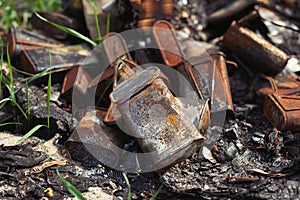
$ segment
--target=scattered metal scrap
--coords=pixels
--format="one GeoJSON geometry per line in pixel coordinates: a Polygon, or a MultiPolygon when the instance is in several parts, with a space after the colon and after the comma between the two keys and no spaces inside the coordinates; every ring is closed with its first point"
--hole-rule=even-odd
{"type": "MultiPolygon", "coordinates": [[[[0,167],[1,183],[7,188],[1,187],[0,197],[13,196],[17,198],[40,198],[45,196],[62,198],[66,193],[54,171],[53,164],[76,186],[82,191],[87,191],[90,186],[105,186],[108,177],[115,180],[108,182],[112,195],[127,186],[121,184],[124,177],[112,169],[101,168],[102,164],[112,167],[124,164],[124,155],[121,151],[130,149],[134,152],[159,152],[150,158],[156,166],[167,164],[165,168],[148,179],[142,176],[132,177],[132,180],[152,180],[159,177],[162,183],[177,193],[193,194],[205,198],[219,197],[254,198],[268,199],[273,198],[297,198],[300,193],[299,174],[300,158],[299,137],[300,107],[299,56],[297,48],[290,45],[291,40],[299,47],[299,25],[290,12],[298,13],[290,7],[290,3],[297,6],[297,2],[287,2],[284,10],[278,10],[274,1],[241,1],[202,3],[197,11],[197,1],[193,0],[137,1],[96,1],[101,8],[99,16],[107,18],[107,12],[111,12],[113,30],[120,31],[125,27],[154,27],[153,32],[149,33],[149,38],[161,49],[153,54],[143,50],[128,53],[126,42],[116,33],[109,33],[103,39],[114,38],[111,43],[104,43],[107,58],[112,64],[102,74],[94,76],[80,66],[83,60],[88,55],[85,47],[81,45],[70,45],[23,29],[11,28],[7,36],[9,54],[18,68],[31,73],[37,73],[50,67],[49,53],[51,53],[53,67],[67,67],[70,71],[62,70],[63,82],[55,78],[59,84],[53,87],[55,91],[51,97],[51,131],[41,129],[35,134],[45,139],[51,139],[57,131],[62,135],[61,143],[65,142],[61,149],[66,157],[70,156],[81,163],[95,168],[84,169],[77,163],[71,162],[69,166],[63,161],[57,160],[32,145],[0,146],[0,167]],[[170,91],[168,76],[155,65],[139,68],[139,64],[156,59],[180,72],[188,79],[197,95],[197,105],[191,105],[170,91]],[[83,96],[97,86],[96,95],[91,97],[98,99],[102,96],[106,100],[99,103],[105,108],[79,108],[79,123],[70,115],[70,107],[64,105],[72,101],[71,92],[76,91],[83,96]],[[196,42],[189,43],[186,39],[192,36],[207,41],[222,35],[224,37],[210,42],[219,48],[211,48],[204,52],[199,49],[196,42]],[[224,126],[218,121],[210,121],[221,112],[227,113],[227,121],[224,126]],[[133,135],[129,137],[117,127],[121,119],[133,135]],[[228,69],[227,57],[236,61],[240,68],[234,71],[228,69]],[[137,11],[138,18],[130,15],[132,5],[137,11]],[[129,19],[139,20],[129,25],[124,22],[129,19]],[[201,151],[204,157],[198,156],[197,151],[202,147],[201,151]],[[102,95],[104,88],[108,88],[108,94],[102,95]],[[100,163],[100,157],[110,163],[100,163]],[[171,48],[173,52],[162,50],[166,47],[171,48]],[[283,41],[283,35],[288,40],[286,45],[283,41]],[[255,105],[258,101],[263,108],[255,105]],[[180,40],[175,36],[180,32],[180,40]],[[110,147],[114,144],[118,149],[110,147]],[[288,34],[283,33],[288,28],[288,34]],[[266,122],[265,116],[271,123],[266,122]],[[80,82],[76,82],[76,75],[80,82]],[[192,108],[197,112],[190,112],[192,108]]],[[[23,83],[16,79],[16,99],[25,111],[29,101],[31,114],[29,122],[21,117],[23,133],[27,131],[36,124],[43,123],[47,117],[45,92],[30,84],[27,91],[23,83]],[[30,97],[28,103],[24,96],[30,97]]],[[[83,9],[86,23],[93,39],[101,40],[95,31],[93,10],[86,0],[77,7],[75,0],[66,7],[66,16],[61,13],[40,13],[45,17],[83,32],[82,26],[83,20],[77,23],[71,11],[83,9]]],[[[32,21],[40,29],[46,28],[55,39],[69,39],[68,35],[45,24],[35,17],[32,21]]],[[[147,192],[143,191],[138,198],[144,198],[147,192]]],[[[104,32],[104,20],[99,24],[104,32]]],[[[3,122],[14,117],[3,117],[3,122]]]]}

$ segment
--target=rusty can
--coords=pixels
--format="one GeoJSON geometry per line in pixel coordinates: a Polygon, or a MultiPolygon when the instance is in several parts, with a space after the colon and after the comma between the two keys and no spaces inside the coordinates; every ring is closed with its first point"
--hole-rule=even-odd
{"type": "Polygon", "coordinates": [[[223,43],[225,47],[234,52],[237,56],[241,57],[245,61],[246,61],[253,66],[258,70],[267,75],[275,75],[281,72],[287,63],[289,56],[281,50],[276,47],[264,39],[259,36],[249,29],[245,27],[240,26],[236,21],[234,21],[224,35],[223,39],[223,43]]]}
{"type": "Polygon", "coordinates": [[[174,29],[171,23],[165,20],[159,20],[153,24],[153,35],[158,46],[161,52],[161,54],[164,60],[166,65],[173,67],[178,65],[183,62],[183,52],[181,48],[179,43],[176,38],[176,34],[174,29]],[[167,49],[172,50],[172,52],[165,50],[167,49]]]}
{"type": "Polygon", "coordinates": [[[75,89],[77,93],[78,91],[79,93],[79,94],[83,95],[87,92],[85,90],[87,89],[89,84],[91,80],[91,78],[89,75],[82,67],[78,66],[70,69],[66,75],[62,86],[61,95],[65,98],[71,102],[72,100],[72,94],[75,89]],[[75,81],[78,80],[80,81],[75,81]]]}
{"type": "Polygon", "coordinates": [[[267,118],[277,129],[287,131],[285,130],[296,131],[300,131],[300,90],[298,90],[298,92],[293,91],[293,93],[284,95],[275,93],[267,95],[265,99],[264,106],[264,113],[267,118]]]}
{"type": "Polygon", "coordinates": [[[283,95],[288,94],[293,92],[291,91],[299,91],[300,89],[300,82],[296,80],[293,78],[286,76],[284,76],[268,77],[267,76],[263,78],[266,80],[263,87],[258,90],[258,96],[266,96],[269,94],[275,93],[283,95]]]}
{"type": "Polygon", "coordinates": [[[112,102],[116,103],[119,111],[126,125],[137,139],[141,147],[144,152],[153,152],[149,158],[155,166],[169,166],[173,164],[177,161],[190,156],[197,150],[199,149],[204,138],[188,117],[183,111],[181,104],[172,94],[162,80],[159,78],[160,72],[159,68],[155,67],[149,67],[144,70],[127,79],[115,88],[110,96],[112,102]]]}
{"type": "Polygon", "coordinates": [[[210,53],[203,51],[195,49],[194,44],[186,43],[187,48],[186,55],[189,61],[190,61],[189,65],[186,65],[186,69],[188,73],[190,78],[193,82],[198,93],[201,99],[210,99],[211,112],[214,113],[226,111],[229,117],[234,117],[234,109],[232,99],[226,61],[225,55],[222,52],[212,51],[210,53]]]}
{"type": "Polygon", "coordinates": [[[11,58],[19,56],[22,50],[27,50],[36,49],[40,47],[57,48],[64,46],[63,44],[59,42],[39,34],[34,33],[34,32],[19,28],[11,27],[10,27],[7,35],[8,51],[9,55],[11,58]]]}
{"type": "Polygon", "coordinates": [[[81,65],[83,61],[89,54],[89,52],[85,46],[81,45],[69,45],[71,46],[66,46],[59,48],[50,48],[42,47],[35,49],[28,50],[24,50],[21,52],[20,59],[21,66],[24,71],[35,74],[44,70],[50,67],[50,63],[54,68],[66,68],[66,69],[77,66],[81,65]],[[50,61],[49,52],[51,55],[51,63],[50,61]]]}
{"type": "Polygon", "coordinates": [[[99,161],[111,167],[115,167],[118,165],[121,151],[123,144],[120,135],[120,131],[112,127],[108,127],[104,124],[103,119],[105,115],[106,111],[93,108],[88,108],[87,110],[69,139],[65,142],[65,146],[69,151],[73,159],[91,164],[95,164],[99,163],[99,161]]]}
{"type": "Polygon", "coordinates": [[[212,57],[214,64],[214,70],[218,70],[219,71],[214,71],[214,75],[213,73],[214,78],[212,79],[213,83],[212,90],[211,99],[212,100],[215,107],[217,104],[216,108],[211,107],[212,111],[217,110],[227,110],[228,115],[232,117],[234,117],[234,108],[232,98],[228,73],[225,55],[221,52],[217,52],[215,53],[211,53],[210,56],[212,57]]]}
{"type": "MultiPolygon", "coordinates": [[[[122,37],[121,35],[114,33],[110,33],[104,37],[109,39],[104,41],[104,48],[109,61],[114,69],[114,75],[113,79],[114,79],[113,89],[117,86],[117,82],[118,76],[122,79],[124,80],[133,75],[135,73],[132,69],[132,67],[138,66],[133,62],[125,41],[122,37]]],[[[116,119],[120,117],[120,114],[116,108],[115,104],[111,102],[104,119],[104,122],[110,124],[114,124],[116,120],[116,119]]]]}

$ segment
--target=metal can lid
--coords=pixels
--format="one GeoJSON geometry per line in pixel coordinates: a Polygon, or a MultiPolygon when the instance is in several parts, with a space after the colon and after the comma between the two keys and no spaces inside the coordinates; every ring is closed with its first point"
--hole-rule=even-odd
{"type": "Polygon", "coordinates": [[[110,97],[111,101],[119,104],[122,103],[127,100],[132,96],[150,84],[160,75],[160,70],[157,66],[152,66],[132,76],[123,82],[114,89],[110,95],[110,97]]]}

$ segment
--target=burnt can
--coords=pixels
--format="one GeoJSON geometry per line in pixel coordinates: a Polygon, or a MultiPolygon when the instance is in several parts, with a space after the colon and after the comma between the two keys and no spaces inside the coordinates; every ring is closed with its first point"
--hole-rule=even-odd
{"type": "Polygon", "coordinates": [[[170,166],[176,162],[192,155],[195,151],[199,149],[202,143],[204,138],[199,131],[184,112],[180,103],[173,95],[163,81],[159,78],[160,72],[159,68],[155,67],[149,67],[144,70],[127,79],[115,88],[110,96],[112,102],[116,103],[118,109],[121,114],[126,126],[130,129],[133,136],[136,137],[141,147],[144,152],[153,152],[149,158],[155,166],[170,166]]]}
{"type": "Polygon", "coordinates": [[[201,99],[210,99],[210,104],[211,112],[214,113],[226,111],[229,117],[234,117],[234,109],[231,92],[225,55],[221,52],[213,50],[210,53],[195,49],[192,44],[187,43],[186,45],[187,47],[186,55],[190,63],[186,64],[186,69],[188,73],[190,78],[194,84],[197,91],[201,99]],[[190,47],[191,45],[191,49],[187,49],[190,47]]]}
{"type": "MultiPolygon", "coordinates": [[[[132,67],[138,66],[133,62],[125,41],[122,37],[121,35],[114,33],[110,33],[104,37],[109,39],[105,40],[104,44],[104,48],[109,62],[114,69],[114,75],[113,80],[114,78],[113,90],[117,85],[117,81],[119,76],[122,80],[126,80],[126,79],[134,74],[134,72],[132,69],[132,67]]],[[[120,116],[115,104],[111,102],[104,118],[104,122],[108,124],[114,124],[117,118],[121,117],[120,116]]]]}
{"type": "Polygon", "coordinates": [[[258,95],[259,97],[263,96],[264,97],[268,95],[269,94],[275,93],[283,95],[291,93],[293,93],[293,91],[300,91],[300,82],[288,76],[283,76],[269,77],[265,76],[264,78],[264,82],[262,83],[263,87],[258,90],[258,95]]]}
{"type": "Polygon", "coordinates": [[[81,45],[69,45],[71,46],[66,46],[59,48],[50,48],[42,47],[35,49],[28,50],[24,50],[21,52],[20,59],[21,66],[24,71],[35,74],[40,72],[50,67],[50,63],[53,68],[69,69],[69,68],[81,65],[84,59],[89,55],[89,51],[85,46],[81,45]],[[51,56],[51,62],[50,59],[50,54],[51,56]]]}
{"type": "Polygon", "coordinates": [[[183,52],[178,41],[177,40],[175,31],[171,23],[165,20],[159,20],[154,23],[153,28],[153,35],[158,46],[160,50],[162,56],[166,65],[173,67],[178,65],[183,62],[183,52]],[[165,49],[173,50],[171,52],[165,49]]]}
{"type": "Polygon", "coordinates": [[[273,125],[275,127],[280,130],[285,131],[289,130],[292,131],[300,131],[300,89],[296,94],[295,91],[291,94],[285,94],[285,95],[274,93],[267,95],[265,99],[264,106],[264,113],[266,117],[273,125]]]}
{"type": "Polygon", "coordinates": [[[108,127],[104,124],[103,119],[107,111],[93,108],[88,108],[83,116],[79,122],[76,128],[64,145],[68,150],[73,159],[84,162],[89,164],[96,165],[99,161],[111,167],[114,167],[118,165],[120,157],[121,149],[123,145],[120,135],[120,131],[112,127],[108,127]]]}
{"type": "Polygon", "coordinates": [[[10,57],[12,58],[19,57],[20,54],[22,50],[27,50],[36,49],[40,47],[57,48],[65,46],[61,43],[57,41],[42,35],[33,32],[28,30],[14,27],[10,27],[7,35],[8,51],[10,57]]]}
{"type": "Polygon", "coordinates": [[[65,98],[71,102],[72,100],[72,94],[75,89],[76,91],[76,92],[82,95],[84,95],[85,94],[89,84],[91,80],[91,78],[89,75],[82,67],[78,66],[70,69],[66,75],[62,86],[61,95],[65,98]]]}
{"type": "Polygon", "coordinates": [[[289,56],[281,50],[264,39],[249,29],[245,27],[240,26],[235,20],[228,29],[224,35],[223,40],[223,45],[252,66],[261,72],[267,75],[275,75],[281,72],[287,63],[289,56]]]}
{"type": "Polygon", "coordinates": [[[225,55],[221,52],[218,52],[214,53],[210,53],[211,58],[212,57],[214,64],[214,70],[218,70],[219,71],[214,71],[214,75],[213,73],[214,78],[211,80],[213,81],[211,99],[217,108],[211,108],[213,112],[213,110],[227,110],[228,115],[229,115],[234,118],[234,109],[231,92],[230,85],[230,81],[228,76],[228,72],[227,68],[226,59],[225,55]]]}

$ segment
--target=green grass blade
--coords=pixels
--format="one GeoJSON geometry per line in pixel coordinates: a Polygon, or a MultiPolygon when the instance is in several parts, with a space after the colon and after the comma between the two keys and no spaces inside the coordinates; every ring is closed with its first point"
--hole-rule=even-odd
{"type": "Polygon", "coordinates": [[[14,67],[13,66],[13,70],[21,74],[23,74],[29,76],[34,76],[34,74],[26,72],[22,70],[18,69],[14,67]]]}
{"type": "Polygon", "coordinates": [[[10,97],[12,101],[16,102],[15,95],[13,89],[12,89],[10,84],[5,84],[6,87],[8,91],[10,96],[8,97],[10,97]]]}
{"type": "Polygon", "coordinates": [[[48,74],[48,72],[55,68],[56,67],[51,67],[53,66],[50,67],[45,69],[39,73],[32,76],[28,81],[28,83],[29,83],[40,78],[41,77],[48,74]]]}
{"type": "Polygon", "coordinates": [[[21,138],[17,141],[17,145],[18,144],[22,142],[28,138],[32,135],[38,130],[44,126],[45,125],[38,125],[33,128],[21,138]]]}
{"type": "Polygon", "coordinates": [[[94,46],[98,46],[96,45],[98,44],[89,38],[74,30],[67,27],[65,27],[50,21],[43,17],[37,13],[35,13],[36,16],[43,21],[48,23],[61,30],[69,34],[81,39],[90,44],[94,46]]]}
{"type": "Polygon", "coordinates": [[[2,92],[3,94],[2,89],[2,80],[3,74],[2,70],[3,58],[3,40],[0,40],[1,50],[0,65],[0,90],[1,94],[0,92],[0,98],[2,98],[2,92]]]}
{"type": "Polygon", "coordinates": [[[26,88],[26,95],[27,109],[27,113],[29,117],[30,114],[30,107],[29,94],[28,90],[29,90],[28,86],[28,82],[26,80],[25,86],[26,86],[25,90],[26,88]]]}
{"type": "Polygon", "coordinates": [[[94,0],[88,0],[88,1],[93,8],[96,13],[97,11],[98,13],[99,9],[94,0]]]}
{"type": "Polygon", "coordinates": [[[0,105],[3,104],[8,101],[12,101],[11,100],[10,98],[3,98],[5,99],[1,99],[0,104],[0,105]]]}
{"type": "Polygon", "coordinates": [[[0,78],[2,83],[3,82],[5,85],[9,85],[10,84],[8,80],[3,73],[1,69],[0,77],[1,76],[0,78]]]}
{"type": "Polygon", "coordinates": [[[127,183],[128,189],[128,193],[127,200],[131,200],[131,186],[127,176],[125,172],[122,172],[126,185],[127,183]]]}
{"type": "Polygon", "coordinates": [[[8,122],[6,123],[0,123],[0,127],[10,125],[22,125],[22,123],[18,122],[8,122]]]}
{"type": "Polygon", "coordinates": [[[108,13],[106,27],[106,33],[107,35],[110,31],[110,13],[108,13]]]}
{"type": "Polygon", "coordinates": [[[14,93],[14,85],[13,72],[11,64],[10,55],[9,57],[9,52],[8,48],[9,44],[7,44],[6,52],[7,56],[7,61],[9,72],[10,84],[12,91],[13,95],[14,93]]]}
{"type": "Polygon", "coordinates": [[[51,71],[48,78],[48,82],[47,95],[47,127],[50,128],[50,107],[51,91],[51,84],[52,86],[51,79],[52,79],[51,76],[51,71]]]}
{"type": "Polygon", "coordinates": [[[94,0],[88,0],[90,4],[93,8],[94,16],[95,23],[98,37],[96,40],[96,42],[101,42],[103,39],[101,32],[101,29],[99,25],[99,22],[97,12],[98,14],[99,9],[94,0]]]}
{"type": "Polygon", "coordinates": [[[57,175],[62,183],[63,183],[68,191],[75,197],[79,200],[86,200],[78,189],[74,186],[68,181],[65,179],[60,175],[58,170],[56,170],[57,175]]]}
{"type": "Polygon", "coordinates": [[[162,184],[161,184],[158,189],[153,196],[154,197],[152,197],[148,200],[155,200],[158,195],[162,189],[164,185],[162,184]]]}
{"type": "Polygon", "coordinates": [[[25,118],[28,119],[28,116],[27,115],[19,104],[15,101],[13,101],[14,105],[17,106],[17,107],[25,118]]]}

